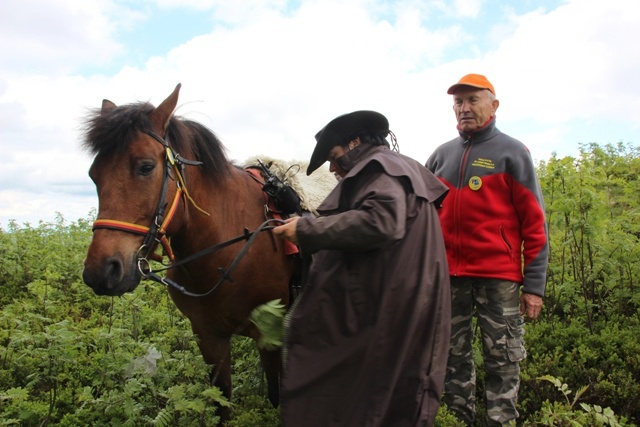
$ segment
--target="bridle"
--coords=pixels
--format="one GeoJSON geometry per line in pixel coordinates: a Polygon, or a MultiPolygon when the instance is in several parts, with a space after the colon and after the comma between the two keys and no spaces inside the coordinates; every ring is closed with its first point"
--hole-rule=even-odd
{"type": "Polygon", "coordinates": [[[165,147],[165,162],[163,182],[153,221],[150,227],[118,220],[100,219],[93,222],[92,231],[99,229],[106,229],[126,232],[144,236],[143,242],[137,252],[137,267],[142,276],[175,289],[188,296],[197,297],[203,297],[209,295],[225,281],[232,281],[230,274],[254,241],[260,232],[272,229],[271,222],[284,223],[278,219],[268,219],[252,232],[245,228],[243,234],[221,243],[204,249],[188,257],[176,262],[167,234],[167,230],[176,212],[179,200],[185,198],[189,200],[196,209],[206,215],[210,215],[198,206],[188,193],[183,174],[184,165],[193,166],[201,166],[203,162],[183,158],[170,145],[167,139],[162,138],[152,131],[142,131],[165,147]],[[242,240],[248,241],[227,269],[218,268],[222,276],[211,289],[203,293],[192,293],[174,281],[156,274],[177,267],[242,240]],[[170,262],[162,267],[154,271],[151,266],[150,259],[162,263],[163,256],[153,253],[157,243],[163,247],[163,254],[169,258],[170,262]],[[177,191],[171,204],[167,211],[167,194],[172,171],[174,172],[177,191]]]}
{"type": "Polygon", "coordinates": [[[202,162],[185,159],[175,152],[166,140],[151,131],[142,131],[165,147],[165,162],[163,182],[153,221],[150,227],[118,220],[98,219],[93,224],[93,230],[100,229],[108,229],[122,231],[145,236],[144,240],[138,251],[138,260],[147,260],[150,256],[157,260],[152,253],[156,242],[162,245],[164,252],[172,263],[174,259],[174,255],[167,237],[167,229],[176,211],[179,199],[185,196],[189,198],[197,209],[208,215],[208,214],[197,207],[189,195],[184,184],[183,173],[183,165],[201,166],[202,162]],[[167,212],[166,198],[172,170],[175,171],[177,190],[173,201],[167,212]]]}

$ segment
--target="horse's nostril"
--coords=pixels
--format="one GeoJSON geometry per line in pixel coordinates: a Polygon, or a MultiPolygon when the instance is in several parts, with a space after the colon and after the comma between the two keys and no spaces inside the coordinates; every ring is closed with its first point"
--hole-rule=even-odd
{"type": "Polygon", "coordinates": [[[82,280],[88,285],[97,293],[101,295],[105,294],[109,294],[119,287],[125,276],[125,272],[124,265],[119,257],[113,257],[107,258],[104,262],[96,264],[86,264],[82,273],[82,280]]]}
{"type": "Polygon", "coordinates": [[[123,271],[124,271],[122,262],[119,258],[115,257],[111,257],[106,261],[105,272],[105,276],[109,283],[118,283],[122,281],[123,275],[123,271]]]}

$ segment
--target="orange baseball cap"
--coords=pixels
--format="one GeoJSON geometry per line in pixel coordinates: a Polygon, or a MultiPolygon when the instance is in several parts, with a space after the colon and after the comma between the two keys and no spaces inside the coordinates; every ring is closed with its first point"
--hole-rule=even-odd
{"type": "Polygon", "coordinates": [[[447,92],[449,94],[453,94],[456,89],[461,86],[468,86],[490,90],[495,96],[495,91],[493,86],[484,75],[476,74],[467,74],[461,78],[458,82],[450,87],[447,92]]]}

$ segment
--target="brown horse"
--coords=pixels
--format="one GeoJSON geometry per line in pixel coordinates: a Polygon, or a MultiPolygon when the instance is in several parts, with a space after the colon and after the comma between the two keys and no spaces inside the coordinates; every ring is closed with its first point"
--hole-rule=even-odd
{"type": "MultiPolygon", "coordinates": [[[[227,397],[231,398],[230,339],[233,333],[259,339],[259,332],[248,318],[254,307],[278,298],[287,306],[289,302],[289,285],[295,262],[292,256],[287,256],[282,242],[266,230],[265,197],[258,179],[228,161],[223,146],[213,133],[201,124],[174,116],[180,85],[171,94],[156,108],[146,102],[120,106],[104,99],[101,109],[87,119],[84,145],[95,157],[89,173],[97,188],[99,207],[92,240],[84,263],[83,280],[99,295],[121,295],[136,288],[142,277],[159,278],[151,269],[150,260],[157,258],[156,247],[159,243],[173,261],[164,281],[173,301],[191,322],[193,332],[199,337],[199,346],[205,361],[215,367],[211,378],[227,397]]],[[[274,406],[278,404],[280,363],[279,352],[259,349],[268,384],[268,396],[274,406]]]]}

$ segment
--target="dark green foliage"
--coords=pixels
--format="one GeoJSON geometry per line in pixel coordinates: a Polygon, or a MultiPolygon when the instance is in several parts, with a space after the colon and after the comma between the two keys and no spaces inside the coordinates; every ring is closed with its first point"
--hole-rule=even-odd
{"type": "Polygon", "coordinates": [[[543,403],[542,407],[534,416],[537,421],[533,422],[525,422],[525,426],[603,426],[620,427],[629,425],[623,417],[620,421],[611,408],[603,408],[598,405],[592,405],[580,402],[581,396],[588,390],[589,386],[585,386],[581,388],[574,394],[567,384],[552,376],[546,375],[536,379],[540,381],[547,381],[554,385],[557,391],[561,393],[565,401],[557,401],[551,402],[547,400],[543,403]]]}
{"type": "MultiPolygon", "coordinates": [[[[217,389],[209,385],[210,368],[204,364],[187,320],[175,307],[162,286],[144,281],[135,292],[119,298],[99,297],[81,282],[81,267],[91,236],[91,218],[67,225],[60,215],[53,223],[41,223],[36,227],[11,223],[0,235],[0,425],[41,426],[212,426],[217,421],[216,404],[228,404],[217,389]]],[[[523,362],[519,409],[523,426],[556,425],[638,425],[640,421],[640,293],[640,149],[622,144],[603,146],[584,144],[578,158],[552,158],[538,167],[546,205],[550,236],[551,258],[545,307],[541,319],[525,324],[528,358],[523,362]]],[[[228,427],[250,426],[279,427],[279,412],[266,400],[266,383],[254,341],[236,336],[232,342],[233,376],[232,418],[228,427]]],[[[276,306],[266,306],[257,312],[254,320],[263,319],[271,330],[278,330],[281,313],[276,306]]],[[[435,422],[438,427],[457,426],[456,420],[442,407],[435,422]]],[[[477,353],[479,404],[482,399],[483,366],[477,353]]],[[[267,342],[277,346],[279,337],[276,332],[267,342]]]]}
{"type": "Polygon", "coordinates": [[[580,399],[581,403],[610,407],[617,415],[624,415],[636,422],[640,417],[640,410],[637,405],[637,398],[640,394],[640,342],[638,338],[638,326],[613,324],[598,322],[598,330],[592,333],[582,320],[569,320],[565,322],[540,322],[527,325],[527,345],[529,356],[522,365],[522,385],[520,395],[520,404],[525,412],[533,412],[540,408],[545,400],[552,401],[558,399],[558,394],[549,384],[539,381],[538,377],[550,375],[576,387],[589,386],[580,399]]]}

